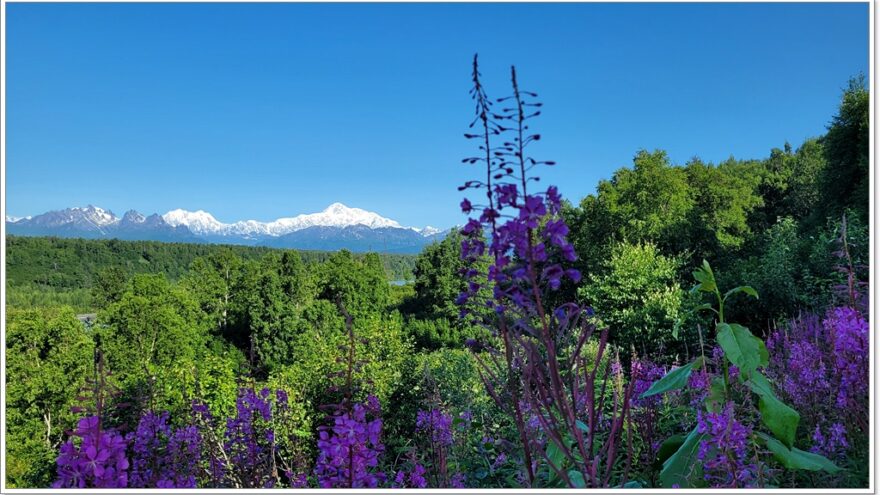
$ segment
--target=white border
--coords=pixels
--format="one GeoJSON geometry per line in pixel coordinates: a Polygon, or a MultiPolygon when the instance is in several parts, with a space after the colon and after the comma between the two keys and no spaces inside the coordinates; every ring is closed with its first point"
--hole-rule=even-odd
{"type": "MultiPolygon", "coordinates": [[[[0,215],[4,220],[0,226],[0,236],[4,240],[0,251],[0,292],[3,302],[0,306],[0,339],[4,344],[0,350],[0,381],[3,391],[0,395],[0,474],[0,493],[20,493],[25,494],[58,493],[88,494],[99,493],[243,493],[382,493],[395,492],[426,493],[623,493],[676,493],[669,489],[618,489],[612,490],[590,489],[472,489],[464,490],[442,489],[242,489],[131,489],[118,490],[82,489],[6,489],[5,434],[5,378],[6,278],[6,245],[5,241],[6,187],[6,3],[184,3],[177,0],[153,0],[149,2],[139,2],[127,0],[66,0],[62,2],[49,0],[12,1],[0,0],[0,94],[0,189],[3,199],[0,203],[0,215]]],[[[868,489],[774,489],[772,493],[875,493],[876,460],[875,451],[878,443],[875,426],[877,396],[875,392],[876,358],[875,316],[877,294],[875,287],[878,255],[875,237],[876,207],[875,140],[875,80],[875,0],[869,0],[869,78],[870,101],[869,200],[869,252],[873,254],[870,269],[869,303],[870,307],[870,413],[869,430],[872,441],[870,450],[869,485],[868,489]]],[[[719,3],[696,0],[678,0],[673,2],[659,0],[607,0],[601,3],[719,3]]],[[[758,493],[760,490],[738,489],[688,489],[680,491],[691,493],[758,493]]],[[[283,0],[261,0],[257,2],[242,2],[238,0],[190,0],[185,3],[308,3],[283,0]]],[[[322,3],[431,3],[422,1],[388,0],[380,2],[337,0],[321,0],[322,3]]],[[[831,3],[823,0],[777,0],[772,3],[831,3]]],[[[527,0],[483,0],[479,3],[534,3],[527,0]]],[[[600,3],[575,0],[556,0],[552,3],[600,3]]],[[[471,3],[470,0],[447,0],[442,3],[471,3]]],[[[868,3],[860,0],[835,0],[844,3],[868,3]]],[[[758,0],[742,0],[734,3],[765,3],[758,0]]]]}

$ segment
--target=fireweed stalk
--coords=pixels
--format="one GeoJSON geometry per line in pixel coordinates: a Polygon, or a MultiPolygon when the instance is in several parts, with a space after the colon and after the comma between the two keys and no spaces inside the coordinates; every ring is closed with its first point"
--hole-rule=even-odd
{"type": "Polygon", "coordinates": [[[597,377],[607,341],[607,331],[599,332],[598,352],[588,356],[585,345],[595,332],[587,318],[593,312],[570,301],[554,309],[545,307],[547,293],[557,290],[565,278],[577,283],[582,276],[577,270],[563,268],[563,263],[578,259],[567,237],[569,229],[560,215],[561,197],[554,185],[539,193],[530,192],[529,184],[540,180],[530,172],[539,165],[555,166],[553,161],[539,161],[527,154],[527,148],[542,138],[539,134],[530,134],[528,121],[540,115],[541,103],[533,101],[537,94],[520,89],[515,68],[511,68],[513,95],[491,102],[484,89],[475,55],[471,95],[476,105],[471,127],[478,126],[479,132],[464,137],[479,140],[480,155],[463,159],[468,164],[482,163],[486,168],[486,179],[467,181],[459,190],[484,189],[487,203],[475,205],[465,198],[460,205],[464,213],[480,212],[478,218],[470,218],[464,228],[461,256],[473,265],[487,255],[490,261],[485,286],[477,278],[481,275],[474,267],[464,270],[468,288],[457,299],[463,314],[489,329],[500,345],[500,352],[489,342],[468,341],[476,357],[484,384],[496,403],[513,417],[522,447],[528,485],[561,484],[574,487],[610,487],[620,437],[627,415],[633,386],[614,388],[607,432],[599,430],[603,404],[595,388],[598,377],[604,391],[608,375],[597,377]],[[508,101],[511,106],[494,112],[493,104],[508,101]],[[545,464],[550,470],[539,478],[538,464],[545,464]],[[489,235],[488,247],[483,235],[489,235]]]}
{"type": "Polygon", "coordinates": [[[129,483],[128,474],[129,462],[126,452],[127,443],[124,436],[117,429],[104,427],[104,422],[112,412],[107,404],[108,398],[118,394],[118,390],[109,383],[108,378],[111,374],[105,367],[104,357],[100,343],[100,339],[96,339],[94,355],[94,376],[90,379],[77,398],[84,406],[72,407],[72,412],[86,412],[91,414],[80,419],[70,438],[62,445],[56,461],[58,479],[52,484],[53,488],[126,488],[129,483]],[[75,438],[81,439],[76,443],[75,438]]]}
{"type": "Polygon", "coordinates": [[[340,300],[336,300],[338,307],[345,319],[346,329],[349,337],[344,359],[345,369],[341,374],[344,379],[343,397],[340,403],[324,405],[324,408],[331,411],[330,424],[319,427],[318,452],[315,474],[321,488],[375,488],[386,481],[386,476],[379,468],[379,461],[385,449],[381,440],[382,430],[381,407],[378,399],[370,394],[363,404],[353,402],[354,386],[353,375],[360,364],[355,358],[356,342],[352,318],[340,300]]]}

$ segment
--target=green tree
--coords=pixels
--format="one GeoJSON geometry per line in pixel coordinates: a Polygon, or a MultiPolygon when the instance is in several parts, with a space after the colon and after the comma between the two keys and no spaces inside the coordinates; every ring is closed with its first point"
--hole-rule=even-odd
{"type": "Polygon", "coordinates": [[[308,271],[302,260],[301,256],[297,251],[283,251],[280,260],[280,276],[283,291],[291,303],[296,307],[300,307],[308,302],[313,296],[313,291],[312,282],[308,275],[308,271]]]}
{"type": "Polygon", "coordinates": [[[716,166],[695,159],[689,162],[685,169],[694,200],[694,207],[690,212],[689,219],[687,249],[695,254],[696,259],[717,259],[727,252],[741,247],[752,235],[748,222],[750,213],[762,204],[762,198],[757,194],[758,177],[756,164],[751,162],[738,162],[732,158],[716,166]]]}
{"type": "Polygon", "coordinates": [[[596,195],[589,195],[582,200],[577,210],[563,208],[563,216],[570,224],[572,231],[570,238],[580,257],[579,266],[584,273],[594,273],[600,270],[610,246],[617,242],[650,242],[657,245],[666,254],[678,253],[688,247],[689,216],[694,203],[687,175],[684,169],[672,166],[665,151],[659,150],[652,152],[642,150],[634,157],[632,169],[622,168],[616,171],[610,180],[604,180],[599,183],[596,195]]]}
{"type": "Polygon", "coordinates": [[[850,80],[847,88],[843,93],[838,112],[833,118],[824,141],[827,164],[824,168],[820,177],[820,183],[824,216],[838,217],[848,208],[855,210],[863,221],[868,221],[869,167],[869,142],[870,124],[869,119],[870,99],[864,76],[850,80]]]}
{"type": "Polygon", "coordinates": [[[415,278],[414,287],[415,295],[410,302],[410,312],[422,318],[444,318],[450,321],[458,320],[459,309],[455,302],[456,297],[466,289],[466,280],[460,272],[468,266],[461,258],[460,254],[463,237],[458,231],[450,233],[444,240],[428,245],[417,258],[413,272],[415,278]]]}
{"type": "Polygon", "coordinates": [[[376,253],[370,253],[360,260],[347,250],[342,250],[334,254],[317,268],[317,297],[334,303],[339,299],[347,309],[357,320],[370,315],[384,313],[390,302],[390,287],[383,266],[376,253]]]}
{"type": "MultiPolygon", "coordinates": [[[[747,306],[733,304],[729,309],[731,316],[748,323],[756,328],[766,327],[769,322],[777,318],[792,314],[802,301],[800,297],[799,276],[804,263],[799,262],[800,256],[801,240],[798,233],[798,225],[791,217],[784,217],[762,234],[757,243],[760,247],[757,253],[735,263],[730,271],[721,281],[722,285],[731,285],[732,281],[743,281],[757,290],[761,297],[747,306]]],[[[745,296],[735,296],[733,301],[737,301],[745,296]]]]}
{"type": "Polygon", "coordinates": [[[677,275],[681,263],[680,259],[663,256],[655,245],[648,243],[636,244],[620,243],[613,246],[610,255],[601,274],[591,274],[588,281],[578,291],[579,295],[586,304],[592,306],[601,324],[609,328],[609,340],[620,346],[627,356],[633,347],[637,353],[643,356],[669,353],[672,349],[673,331],[676,321],[683,317],[686,303],[686,294],[678,282],[677,275]]]}
{"type": "Polygon", "coordinates": [[[825,152],[821,139],[807,139],[796,152],[791,176],[789,182],[788,194],[785,200],[785,213],[796,219],[806,219],[818,209],[821,198],[819,184],[822,173],[826,166],[825,152]]]}
{"type": "Polygon", "coordinates": [[[6,346],[6,452],[7,486],[25,488],[48,487],[55,476],[55,459],[65,431],[75,427],[76,415],[70,411],[93,368],[93,342],[83,324],[78,321],[71,308],[56,308],[40,310],[22,310],[7,307],[6,346]]]}
{"type": "Polygon", "coordinates": [[[162,406],[169,409],[185,407],[184,394],[186,388],[192,389],[196,361],[205,352],[208,339],[207,328],[209,324],[194,298],[182,288],[170,285],[164,276],[140,274],[133,277],[121,299],[99,314],[98,334],[108,365],[119,385],[129,397],[149,406],[162,406]]]}
{"type": "Polygon", "coordinates": [[[202,309],[214,324],[214,328],[222,334],[227,333],[230,322],[234,290],[239,281],[241,275],[243,260],[230,250],[224,249],[209,256],[196,258],[192,263],[189,273],[182,281],[182,285],[191,292],[202,309]]]}
{"type": "Polygon", "coordinates": [[[235,297],[235,312],[237,320],[237,326],[246,332],[249,349],[259,361],[259,369],[268,371],[291,360],[291,344],[293,335],[296,330],[293,323],[296,317],[294,306],[284,289],[284,282],[280,272],[282,268],[280,256],[268,255],[259,262],[247,262],[244,266],[235,297]]]}
{"type": "Polygon", "coordinates": [[[108,305],[119,301],[125,289],[127,281],[127,277],[124,271],[119,266],[109,266],[100,271],[92,288],[91,293],[92,301],[95,307],[103,308],[108,305]]]}

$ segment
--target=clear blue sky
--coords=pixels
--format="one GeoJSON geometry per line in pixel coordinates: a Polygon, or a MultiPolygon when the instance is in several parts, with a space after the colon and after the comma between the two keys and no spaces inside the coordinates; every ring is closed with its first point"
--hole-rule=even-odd
{"type": "Polygon", "coordinates": [[[468,96],[471,56],[479,51],[488,88],[494,96],[506,95],[509,64],[517,64],[522,87],[540,92],[546,109],[535,125],[545,138],[534,150],[559,166],[543,172],[542,183],[556,183],[565,197],[576,200],[594,191],[598,181],[628,164],[639,149],[665,148],[676,164],[697,156],[714,163],[729,157],[762,158],[773,148],[823,134],[849,77],[868,70],[868,4],[301,4],[8,4],[7,9],[7,214],[19,216],[92,203],[122,213],[131,207],[147,214],[177,208],[210,210],[220,221],[265,220],[320,210],[335,201],[377,212],[407,225],[448,226],[462,222],[456,186],[479,171],[461,164],[473,144],[462,138],[474,110],[468,96]]]}

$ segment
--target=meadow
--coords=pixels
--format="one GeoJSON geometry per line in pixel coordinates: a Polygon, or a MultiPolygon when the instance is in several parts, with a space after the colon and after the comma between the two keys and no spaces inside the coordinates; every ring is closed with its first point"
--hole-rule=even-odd
{"type": "Polygon", "coordinates": [[[536,180],[544,166],[566,167],[532,153],[540,149],[538,94],[520,89],[512,67],[509,88],[484,88],[476,57],[472,72],[474,116],[461,116],[475,153],[459,163],[473,171],[459,207],[470,218],[462,228],[415,256],[303,252],[262,248],[42,238],[7,237],[6,334],[6,487],[201,488],[502,488],[867,487],[869,454],[868,217],[869,96],[863,77],[850,80],[824,134],[795,145],[782,143],[762,158],[673,164],[663,150],[638,150],[631,163],[597,185],[596,192],[577,201],[536,180]],[[77,313],[97,312],[94,324],[83,324],[77,313]]]}

